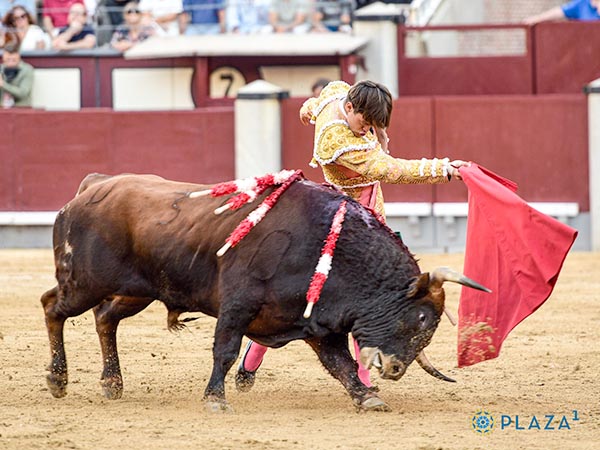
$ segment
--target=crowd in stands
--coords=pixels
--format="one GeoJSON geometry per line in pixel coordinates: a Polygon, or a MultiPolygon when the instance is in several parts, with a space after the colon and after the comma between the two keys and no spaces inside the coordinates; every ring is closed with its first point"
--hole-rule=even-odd
{"type": "MultiPolygon", "coordinates": [[[[324,33],[333,32],[352,33],[352,14],[357,7],[363,6],[374,0],[135,0],[0,0],[0,49],[5,43],[16,41],[20,43],[20,51],[88,49],[105,46],[124,51],[151,36],[165,36],[231,33],[246,34],[279,33],[324,33]]],[[[545,20],[573,19],[578,20],[593,20],[599,18],[598,7],[600,0],[573,0],[563,5],[523,20],[530,25],[545,20]]]]}
{"type": "MultiPolygon", "coordinates": [[[[0,48],[2,55],[0,67],[0,108],[30,105],[33,76],[33,67],[21,60],[21,52],[44,51],[67,51],[107,46],[121,52],[152,36],[202,35],[228,33],[243,34],[282,33],[326,33],[333,32],[352,33],[352,15],[357,6],[363,6],[373,0],[138,0],[52,0],[0,0],[0,48]]],[[[553,20],[574,20],[583,21],[600,20],[600,0],[572,0],[559,6],[523,19],[523,23],[530,25],[553,20]]],[[[315,96],[328,80],[318,80],[312,88],[315,96]]]]}
{"type": "Polygon", "coordinates": [[[199,35],[229,33],[246,34],[281,33],[307,33],[352,32],[352,16],[357,0],[110,0],[36,0],[0,0],[0,49],[7,42],[20,42],[20,52],[47,50],[64,51],[108,46],[122,52],[151,36],[199,35]]]}

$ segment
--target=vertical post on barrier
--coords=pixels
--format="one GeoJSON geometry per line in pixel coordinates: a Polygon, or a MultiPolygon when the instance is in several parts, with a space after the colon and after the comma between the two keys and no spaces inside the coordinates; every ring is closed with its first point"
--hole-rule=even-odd
{"type": "Polygon", "coordinates": [[[589,185],[590,205],[591,251],[600,251],[600,178],[597,177],[600,172],[600,77],[587,85],[584,91],[588,96],[588,118],[589,140],[589,185]]]}
{"type": "Polygon", "coordinates": [[[289,97],[289,92],[263,80],[257,80],[246,85],[239,89],[234,105],[235,127],[235,175],[237,179],[259,176],[268,173],[276,172],[282,169],[281,164],[281,115],[280,100],[289,97]]]}
{"type": "Polygon", "coordinates": [[[398,97],[399,92],[398,81],[398,25],[405,22],[405,13],[409,5],[389,4],[377,2],[357,10],[354,15],[354,31],[357,36],[369,38],[369,43],[358,53],[364,57],[366,69],[358,69],[357,80],[368,79],[382,83],[388,88],[394,97],[398,97]]]}

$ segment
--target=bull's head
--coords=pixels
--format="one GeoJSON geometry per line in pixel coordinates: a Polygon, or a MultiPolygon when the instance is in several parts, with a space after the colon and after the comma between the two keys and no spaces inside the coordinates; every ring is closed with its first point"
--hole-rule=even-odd
{"type": "Polygon", "coordinates": [[[363,347],[360,352],[360,358],[363,365],[368,368],[375,366],[379,371],[382,378],[397,380],[403,376],[408,366],[416,359],[420,366],[431,375],[446,381],[454,381],[441,373],[431,365],[422,350],[429,344],[444,311],[445,295],[442,285],[446,280],[487,292],[491,291],[472,280],[447,268],[439,268],[431,273],[424,273],[414,278],[406,294],[406,307],[403,312],[401,320],[393,334],[385,341],[376,347],[363,347]]]}

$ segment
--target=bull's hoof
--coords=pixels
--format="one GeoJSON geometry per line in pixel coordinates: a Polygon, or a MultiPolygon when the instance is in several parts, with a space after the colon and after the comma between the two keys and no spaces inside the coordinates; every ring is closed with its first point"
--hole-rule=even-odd
{"type": "Polygon", "coordinates": [[[233,413],[233,409],[225,399],[221,399],[214,397],[209,397],[205,399],[205,408],[208,412],[213,414],[220,413],[233,413]]]}
{"type": "Polygon", "coordinates": [[[99,381],[102,388],[103,394],[107,399],[112,400],[116,400],[122,398],[123,389],[123,385],[121,377],[112,377],[99,381]]]}
{"type": "Polygon", "coordinates": [[[254,384],[256,375],[256,371],[248,371],[240,367],[237,372],[235,377],[235,381],[236,389],[240,392],[246,392],[250,391],[254,384]]]}
{"type": "Polygon", "coordinates": [[[360,411],[369,411],[386,412],[390,412],[391,408],[382,400],[376,396],[368,398],[358,405],[357,408],[360,411]]]}
{"type": "Polygon", "coordinates": [[[67,374],[59,374],[51,373],[46,376],[47,385],[53,397],[57,398],[61,398],[67,396],[67,389],[68,379],[67,374]]]}

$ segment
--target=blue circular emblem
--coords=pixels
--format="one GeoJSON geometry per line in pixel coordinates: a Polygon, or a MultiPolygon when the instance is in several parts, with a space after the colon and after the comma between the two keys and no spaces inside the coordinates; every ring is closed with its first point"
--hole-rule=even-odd
{"type": "Polygon", "coordinates": [[[494,420],[493,416],[489,413],[479,409],[471,419],[471,423],[473,430],[477,433],[481,435],[486,435],[490,434],[493,430],[494,424],[494,420]]]}

